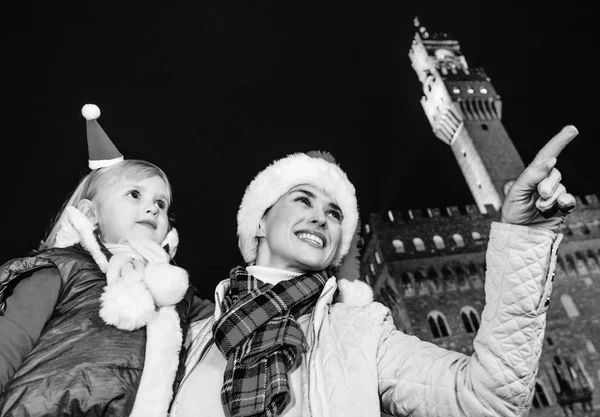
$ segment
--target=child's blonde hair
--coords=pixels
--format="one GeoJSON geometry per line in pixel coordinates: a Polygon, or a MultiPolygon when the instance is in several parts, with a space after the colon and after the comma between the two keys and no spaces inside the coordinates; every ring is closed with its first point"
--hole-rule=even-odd
{"type": "Polygon", "coordinates": [[[97,195],[98,191],[110,185],[123,178],[132,178],[137,180],[149,178],[157,176],[165,182],[167,189],[167,198],[170,206],[172,199],[172,191],[170,183],[164,171],[157,166],[144,160],[126,159],[111,166],[93,170],[82,179],[53,221],[45,240],[41,242],[38,250],[44,250],[54,247],[57,232],[65,215],[65,209],[70,206],[77,207],[80,201],[86,199],[91,200],[97,195]]]}

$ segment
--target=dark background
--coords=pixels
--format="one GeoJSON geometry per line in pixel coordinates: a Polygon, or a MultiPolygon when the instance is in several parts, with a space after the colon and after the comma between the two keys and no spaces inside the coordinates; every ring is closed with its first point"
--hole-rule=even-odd
{"type": "Polygon", "coordinates": [[[433,1],[404,4],[400,1],[364,2],[317,2],[204,0],[195,2],[123,2],[118,8],[99,2],[32,2],[31,19],[21,22],[9,12],[2,13],[2,153],[0,172],[4,187],[2,255],[7,260],[36,247],[62,203],[88,169],[85,124],[79,110],[84,103],[96,103],[102,111],[99,123],[126,157],[146,159],[162,167],[173,182],[174,202],[172,209],[181,240],[177,260],[206,298],[212,298],[214,284],[227,276],[230,268],[242,261],[237,249],[235,214],[247,183],[271,161],[292,152],[319,149],[331,151],[356,186],[363,221],[369,212],[473,204],[472,198],[449,148],[434,137],[420,105],[421,87],[407,57],[413,35],[413,19],[416,14],[431,32],[449,32],[458,38],[470,67],[483,66],[503,100],[503,123],[525,162],[529,163],[539,148],[566,124],[574,124],[581,134],[561,155],[557,166],[569,191],[578,195],[599,193],[597,143],[598,103],[597,74],[598,38],[591,10],[563,3],[559,7],[530,5],[526,2],[502,3],[433,1]]]}

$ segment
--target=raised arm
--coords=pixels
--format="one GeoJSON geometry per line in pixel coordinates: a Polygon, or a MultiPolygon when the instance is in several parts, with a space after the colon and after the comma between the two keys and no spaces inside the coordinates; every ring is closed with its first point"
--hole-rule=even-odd
{"type": "Polygon", "coordinates": [[[474,353],[469,356],[442,348],[396,330],[388,313],[383,326],[382,337],[378,351],[378,373],[382,403],[386,412],[400,416],[428,417],[439,416],[459,417],[474,416],[514,417],[528,415],[534,388],[546,323],[546,312],[550,299],[557,252],[561,237],[552,232],[575,207],[575,200],[560,182],[562,177],[555,167],[557,157],[564,148],[578,133],[573,126],[567,126],[544,146],[510,189],[502,211],[502,223],[493,222],[486,254],[487,267],[485,287],[486,299],[481,325],[474,341],[474,353]]]}

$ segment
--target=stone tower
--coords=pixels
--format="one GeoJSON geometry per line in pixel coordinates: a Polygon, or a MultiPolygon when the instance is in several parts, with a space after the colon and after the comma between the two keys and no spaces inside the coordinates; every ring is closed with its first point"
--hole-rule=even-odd
{"type": "MultiPolygon", "coordinates": [[[[471,355],[485,300],[484,286],[486,273],[485,254],[491,222],[498,220],[505,186],[518,177],[524,166],[501,122],[501,104],[499,96],[482,69],[469,69],[457,41],[447,34],[431,34],[415,19],[415,34],[409,54],[412,65],[423,87],[422,106],[437,138],[450,145],[468,183],[476,204],[422,210],[397,207],[384,213],[371,213],[362,230],[361,278],[373,287],[376,299],[390,308],[398,329],[446,348],[471,355]]],[[[600,202],[595,194],[576,196],[578,206],[561,227],[564,238],[560,245],[551,303],[548,311],[544,343],[530,417],[600,416],[600,202]]]]}
{"type": "Polygon", "coordinates": [[[436,136],[450,146],[461,169],[478,208],[483,213],[487,212],[486,205],[492,205],[497,211],[501,207],[506,188],[522,172],[524,165],[501,121],[502,111],[502,101],[482,68],[470,68],[457,40],[446,33],[432,34],[415,18],[416,31],[409,54],[412,65],[423,87],[422,106],[436,136]]]}

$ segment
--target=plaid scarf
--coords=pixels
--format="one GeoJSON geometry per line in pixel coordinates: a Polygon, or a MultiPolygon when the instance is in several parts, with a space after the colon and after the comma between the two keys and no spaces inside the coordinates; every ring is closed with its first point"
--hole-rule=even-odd
{"type": "Polygon", "coordinates": [[[249,275],[244,267],[236,267],[230,273],[230,290],[225,302],[226,312],[216,322],[213,328],[213,335],[217,346],[227,359],[227,363],[221,394],[222,403],[229,417],[255,416],[273,417],[282,413],[289,403],[291,398],[287,374],[296,367],[305,348],[305,340],[304,335],[296,319],[302,315],[310,311],[321,293],[327,278],[325,274],[307,274],[273,285],[265,283],[249,275]]]}

